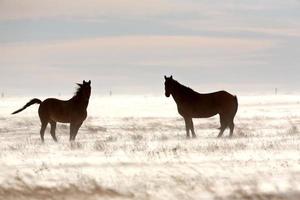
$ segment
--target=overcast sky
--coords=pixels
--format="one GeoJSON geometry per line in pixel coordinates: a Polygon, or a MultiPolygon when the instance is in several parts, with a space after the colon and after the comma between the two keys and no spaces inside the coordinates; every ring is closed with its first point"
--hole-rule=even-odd
{"type": "Polygon", "coordinates": [[[276,87],[282,92],[300,92],[300,0],[229,0],[223,1],[213,0],[71,0],[0,0],[0,91],[15,95],[33,94],[54,95],[61,93],[74,93],[75,82],[91,79],[94,93],[106,94],[111,90],[116,94],[164,94],[163,76],[172,74],[177,80],[200,92],[208,92],[223,89],[236,93],[272,92],[276,87]]]}

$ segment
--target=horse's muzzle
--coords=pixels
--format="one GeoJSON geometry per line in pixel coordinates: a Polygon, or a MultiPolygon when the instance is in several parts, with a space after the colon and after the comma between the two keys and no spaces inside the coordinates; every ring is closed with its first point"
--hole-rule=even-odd
{"type": "Polygon", "coordinates": [[[170,93],[165,93],[166,98],[167,97],[170,97],[170,93]]]}

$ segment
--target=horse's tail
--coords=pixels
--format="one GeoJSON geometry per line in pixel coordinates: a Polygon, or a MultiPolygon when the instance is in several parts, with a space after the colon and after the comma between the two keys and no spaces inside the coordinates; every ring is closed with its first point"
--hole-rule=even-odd
{"type": "Polygon", "coordinates": [[[237,112],[238,108],[238,100],[237,96],[234,96],[235,100],[234,105],[235,109],[234,112],[234,116],[237,112]]]}
{"type": "Polygon", "coordinates": [[[16,114],[24,110],[28,107],[34,104],[41,104],[42,102],[42,101],[36,98],[35,98],[31,100],[27,103],[27,104],[20,109],[12,113],[12,114],[16,114]]]}

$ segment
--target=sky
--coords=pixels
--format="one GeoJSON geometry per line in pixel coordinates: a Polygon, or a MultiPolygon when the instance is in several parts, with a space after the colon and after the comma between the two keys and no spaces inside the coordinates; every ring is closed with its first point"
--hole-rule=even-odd
{"type": "Polygon", "coordinates": [[[170,75],[183,84],[203,93],[224,89],[236,94],[272,93],[276,87],[280,93],[300,93],[300,0],[228,0],[224,1],[214,0],[75,0],[0,0],[0,92],[11,95],[46,95],[69,94],[74,93],[75,83],[84,80],[92,80],[92,92],[106,95],[110,90],[114,94],[164,94],[164,75],[170,75]]]}

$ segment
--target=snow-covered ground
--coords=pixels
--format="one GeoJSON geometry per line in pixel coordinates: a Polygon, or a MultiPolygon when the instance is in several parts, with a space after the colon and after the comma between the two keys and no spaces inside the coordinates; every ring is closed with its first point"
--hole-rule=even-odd
{"type": "Polygon", "coordinates": [[[239,110],[235,121],[236,127],[233,139],[228,138],[228,130],[221,139],[217,138],[219,123],[218,117],[194,120],[197,139],[186,139],[183,119],[177,114],[175,102],[171,98],[148,96],[135,96],[91,97],[89,108],[89,116],[79,131],[76,142],[72,143],[68,141],[69,124],[60,124],[57,128],[58,143],[54,143],[47,128],[45,144],[41,143],[39,134],[40,124],[37,112],[38,105],[32,106],[17,115],[10,115],[11,112],[23,106],[30,98],[0,98],[0,199],[73,199],[174,199],[224,199],[228,200],[253,199],[300,199],[300,96],[292,96],[247,96],[239,97],[239,110]]]}

